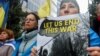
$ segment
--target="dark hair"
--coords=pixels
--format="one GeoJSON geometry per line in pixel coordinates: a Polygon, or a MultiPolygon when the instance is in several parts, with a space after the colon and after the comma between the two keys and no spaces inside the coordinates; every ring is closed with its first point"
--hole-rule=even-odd
{"type": "Polygon", "coordinates": [[[29,15],[31,14],[35,16],[36,21],[38,22],[39,18],[40,19],[38,15],[36,13],[30,12],[26,14],[28,15],[25,16],[25,18],[29,15]]]}
{"type": "Polygon", "coordinates": [[[2,31],[2,28],[0,28],[0,35],[2,31]]]}
{"type": "Polygon", "coordinates": [[[97,7],[100,3],[100,2],[97,2],[96,7],[97,10],[97,7]]]}
{"type": "Polygon", "coordinates": [[[100,0],[99,0],[95,3],[100,4],[100,0]]]}
{"type": "MultiPolygon", "coordinates": [[[[37,22],[38,24],[38,20],[41,18],[37,15],[37,13],[30,12],[25,14],[25,18],[29,15],[31,14],[34,15],[37,22]]],[[[24,20],[22,23],[22,27],[25,23],[25,22],[24,20]]]]}
{"type": "MultiPolygon", "coordinates": [[[[36,13],[30,12],[26,14],[25,17],[25,18],[29,15],[31,14],[32,15],[35,17],[37,24],[38,22],[38,21],[40,18],[36,13]]],[[[33,26],[33,29],[27,30],[27,32],[38,29],[38,25],[35,29],[33,26]]],[[[24,20],[22,23],[22,26],[24,26],[25,22],[24,20]]],[[[25,30],[25,29],[24,28],[24,30],[25,30]]]]}

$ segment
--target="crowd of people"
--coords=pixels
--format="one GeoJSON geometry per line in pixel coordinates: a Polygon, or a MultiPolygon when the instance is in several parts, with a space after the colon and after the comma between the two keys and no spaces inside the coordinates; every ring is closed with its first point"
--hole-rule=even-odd
{"type": "MultiPolygon", "coordinates": [[[[85,35],[81,35],[82,31],[83,33],[84,31],[80,26],[81,30],[78,32],[76,32],[76,34],[72,34],[75,35],[77,35],[77,33],[80,34],[77,36],[79,37],[75,36],[68,36],[72,33],[69,33],[59,34],[60,38],[59,36],[58,38],[54,40],[52,47],[51,52],[48,56],[87,56],[87,54],[91,56],[100,56],[100,4],[99,2],[96,6],[96,12],[98,23],[99,24],[97,29],[95,29],[99,32],[97,32],[93,29],[92,28],[88,28],[89,26],[84,25],[89,29],[88,32],[87,36],[85,35]],[[85,37],[84,38],[88,36],[89,42],[88,44],[90,45],[86,48],[82,47],[85,46],[83,45],[87,43],[84,42],[81,46],[80,43],[81,45],[81,40],[79,39],[77,38],[80,38],[79,36],[85,37]],[[76,41],[74,43],[70,41],[73,39],[70,38],[75,38],[75,37],[78,39],[76,39],[72,41],[76,41]],[[62,47],[63,45],[63,49],[62,47]],[[74,46],[75,45],[77,46],[74,46]]],[[[23,32],[22,32],[20,37],[17,37],[19,38],[15,40],[13,31],[9,29],[1,28],[0,31],[0,50],[3,50],[1,51],[0,52],[0,56],[40,56],[38,55],[38,51],[35,47],[37,46],[37,38],[38,36],[36,35],[40,34],[38,32],[38,20],[40,19],[38,15],[36,13],[30,12],[32,13],[28,13],[25,17],[25,18],[22,28],[23,26],[23,32]]],[[[80,11],[78,3],[77,4],[76,0],[65,0],[61,2],[59,16],[65,16],[75,14],[79,14],[80,12],[78,11],[80,11]]],[[[87,17],[86,19],[82,19],[84,20],[88,20],[87,17]]],[[[89,24],[89,21],[86,22],[89,24]]]]}

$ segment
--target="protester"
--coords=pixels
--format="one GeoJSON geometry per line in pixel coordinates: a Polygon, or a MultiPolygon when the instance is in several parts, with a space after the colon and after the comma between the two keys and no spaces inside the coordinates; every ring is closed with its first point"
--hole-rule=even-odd
{"type": "MultiPolygon", "coordinates": [[[[98,35],[90,28],[91,29],[87,31],[89,31],[88,34],[84,35],[83,32],[85,32],[86,33],[83,28],[79,27],[80,28],[79,32],[71,33],[66,33],[62,34],[64,33],[58,35],[57,39],[55,39],[52,47],[52,50],[49,56],[87,56],[86,45],[85,47],[86,43],[88,45],[86,42],[88,41],[85,39],[82,40],[81,38],[85,38],[89,37],[90,39],[90,46],[94,46],[98,45],[96,46],[100,45],[100,43],[98,41],[100,40],[98,35]],[[70,35],[72,36],[69,36],[70,35]],[[80,36],[82,37],[79,37],[80,36]]],[[[62,1],[60,10],[60,14],[58,15],[63,16],[65,16],[74,14],[78,14],[79,12],[79,7],[76,1],[77,0],[65,0],[63,1],[62,1]]],[[[36,52],[34,48],[33,47],[32,52],[31,54],[34,56],[36,55],[34,55],[36,52]]],[[[86,16],[86,19],[82,19],[84,20],[88,20],[86,16]]],[[[89,24],[89,21],[86,22],[89,24]]],[[[89,27],[90,26],[86,27],[89,28],[89,27]]]]}
{"type": "Polygon", "coordinates": [[[23,27],[24,30],[21,36],[22,37],[19,37],[16,41],[16,49],[13,54],[12,56],[30,56],[31,50],[31,48],[36,47],[37,41],[37,37],[38,29],[37,31],[38,27],[38,21],[39,17],[34,13],[28,13],[25,18],[24,24],[23,27]]]}
{"type": "Polygon", "coordinates": [[[15,45],[16,43],[14,39],[14,34],[12,30],[6,29],[0,29],[0,48],[1,52],[0,50],[0,56],[11,56],[13,51],[15,50],[15,45]]]}
{"type": "MultiPolygon", "coordinates": [[[[97,44],[99,43],[95,43],[93,43],[98,45],[96,46],[92,46],[87,48],[88,51],[90,56],[100,56],[100,45],[97,44]]],[[[95,23],[99,23],[100,24],[100,2],[99,2],[96,7],[96,11],[97,17],[98,22],[95,23]]],[[[98,26],[96,30],[99,31],[100,29],[100,25],[97,25],[98,26]],[[98,29],[98,27],[99,27],[99,28],[98,29]]],[[[95,40],[95,42],[99,42],[100,44],[100,40],[95,40]]],[[[95,36],[94,36],[95,38],[97,37],[95,36]]],[[[100,34],[100,32],[98,33],[100,34]]],[[[93,21],[93,23],[94,23],[94,22],[93,21]]],[[[100,36],[100,35],[99,35],[99,36],[100,36]]]]}

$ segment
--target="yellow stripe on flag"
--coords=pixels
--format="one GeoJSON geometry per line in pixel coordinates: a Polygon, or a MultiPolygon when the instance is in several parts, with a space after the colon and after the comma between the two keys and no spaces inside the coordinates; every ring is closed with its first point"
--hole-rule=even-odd
{"type": "Polygon", "coordinates": [[[46,17],[50,15],[50,0],[46,0],[42,6],[41,5],[38,11],[38,14],[40,18],[46,17]]]}
{"type": "Polygon", "coordinates": [[[1,28],[3,23],[5,12],[3,8],[4,7],[0,7],[0,28],[1,28]]]}

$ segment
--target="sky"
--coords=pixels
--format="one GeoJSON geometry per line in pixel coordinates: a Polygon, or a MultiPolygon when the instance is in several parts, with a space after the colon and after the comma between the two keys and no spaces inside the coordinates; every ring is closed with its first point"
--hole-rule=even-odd
{"type": "Polygon", "coordinates": [[[78,3],[80,8],[80,12],[82,13],[86,13],[88,10],[88,0],[77,0],[78,3]]]}

